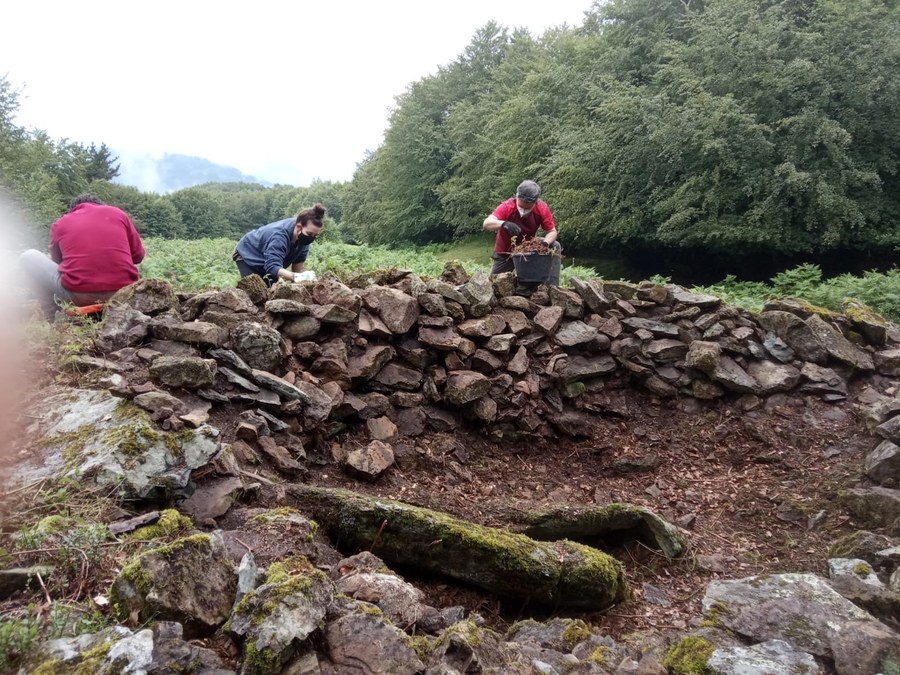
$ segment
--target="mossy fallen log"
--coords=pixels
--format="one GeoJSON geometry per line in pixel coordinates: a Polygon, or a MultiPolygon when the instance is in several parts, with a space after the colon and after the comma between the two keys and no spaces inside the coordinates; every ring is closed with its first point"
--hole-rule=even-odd
{"type": "Polygon", "coordinates": [[[615,503],[604,506],[590,507],[561,507],[539,511],[511,514],[511,519],[517,523],[515,530],[539,540],[550,540],[564,538],[587,542],[621,540],[626,538],[638,540],[652,547],[657,548],[668,558],[678,557],[687,551],[688,543],[675,526],[645,507],[624,503],[615,503]]]}
{"type": "Polygon", "coordinates": [[[628,597],[628,588],[620,562],[600,551],[572,541],[539,542],[524,535],[457,519],[446,514],[392,500],[378,498],[349,491],[294,484],[287,489],[288,500],[330,532],[340,547],[368,549],[385,560],[439,573],[503,596],[521,598],[545,604],[599,610],[610,606],[628,597]]]}

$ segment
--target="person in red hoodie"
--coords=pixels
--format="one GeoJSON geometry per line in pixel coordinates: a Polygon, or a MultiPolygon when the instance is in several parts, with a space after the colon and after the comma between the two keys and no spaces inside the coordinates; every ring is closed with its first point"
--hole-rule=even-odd
{"type": "Polygon", "coordinates": [[[145,253],[140,236],[128,216],[122,210],[105,204],[96,196],[84,194],[74,199],[68,212],[51,225],[48,256],[34,249],[26,250],[20,257],[20,266],[34,294],[48,318],[52,317],[58,301],[70,303],[81,307],[104,302],[120,289],[137,281],[139,275],[136,265],[143,260],[145,253]]]}
{"type": "MultiPolygon", "coordinates": [[[[541,193],[541,186],[533,180],[525,180],[520,183],[513,198],[509,198],[497,206],[494,210],[483,222],[484,229],[496,233],[491,274],[497,274],[514,271],[514,265],[511,255],[515,245],[535,238],[539,228],[545,235],[537,238],[556,253],[561,253],[562,248],[557,239],[558,233],[553,216],[546,202],[540,199],[541,193]]],[[[560,255],[556,255],[552,262],[547,285],[560,286],[560,255]]]]}

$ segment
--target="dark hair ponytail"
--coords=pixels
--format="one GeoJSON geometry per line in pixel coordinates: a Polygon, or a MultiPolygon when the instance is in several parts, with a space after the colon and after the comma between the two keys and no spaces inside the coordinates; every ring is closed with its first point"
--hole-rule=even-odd
{"type": "Polygon", "coordinates": [[[299,222],[302,226],[311,223],[321,228],[323,225],[323,220],[325,213],[325,207],[320,203],[316,203],[311,207],[300,211],[297,216],[295,222],[299,222]]]}

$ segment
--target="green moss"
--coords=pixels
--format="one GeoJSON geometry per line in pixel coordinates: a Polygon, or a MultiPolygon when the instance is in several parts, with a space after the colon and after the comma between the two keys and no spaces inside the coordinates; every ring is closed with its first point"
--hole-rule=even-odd
{"type": "Polygon", "coordinates": [[[818,637],[818,631],[811,621],[807,616],[799,615],[795,615],[787,624],[784,629],[784,634],[788,637],[796,644],[801,646],[805,644],[814,644],[818,637]]]}
{"type": "Polygon", "coordinates": [[[842,309],[845,315],[852,321],[856,323],[865,323],[886,326],[887,320],[865,304],[855,298],[849,297],[844,299],[842,305],[842,309]]]}
{"type": "Polygon", "coordinates": [[[575,542],[564,540],[554,544],[558,553],[567,560],[567,564],[563,567],[559,587],[562,592],[577,597],[580,588],[604,588],[608,590],[610,603],[629,597],[630,593],[621,563],[614,558],[594,548],[575,542]]]}
{"type": "Polygon", "coordinates": [[[106,658],[115,641],[110,640],[82,653],[79,658],[79,661],[72,675],[93,675],[101,671],[101,666],[106,658]]]}
{"type": "Polygon", "coordinates": [[[879,672],[885,675],[900,675],[900,655],[893,653],[888,653],[881,662],[879,672]]]}
{"type": "Polygon", "coordinates": [[[48,448],[61,447],[63,459],[67,468],[72,468],[74,464],[77,464],[88,442],[94,438],[96,431],[93,424],[87,423],[73,431],[56,434],[42,438],[37,444],[39,448],[48,448]]]}
{"type": "Polygon", "coordinates": [[[113,613],[119,621],[127,620],[137,598],[144,599],[150,591],[152,586],[151,579],[143,569],[140,556],[125,565],[112,584],[110,591],[110,600],[113,613]],[[134,595],[129,595],[133,591],[134,595]]]}
{"type": "Polygon", "coordinates": [[[873,573],[873,568],[867,563],[862,561],[853,566],[853,573],[859,576],[867,576],[873,573]]]}
{"type": "Polygon", "coordinates": [[[600,645],[595,648],[587,658],[588,662],[594,663],[598,665],[602,665],[606,662],[611,650],[607,646],[600,645]]]}
{"type": "MultiPolygon", "coordinates": [[[[253,625],[259,626],[279,607],[283,598],[296,595],[308,595],[314,581],[321,583],[325,582],[327,578],[323,572],[315,568],[302,556],[296,556],[280,562],[273,563],[268,567],[266,580],[263,585],[245,595],[232,612],[232,617],[239,614],[248,614],[253,625]]],[[[231,619],[224,626],[224,630],[231,630],[231,619]]]]}
{"type": "Polygon", "coordinates": [[[173,552],[189,546],[207,550],[211,549],[211,543],[209,535],[200,533],[178,539],[168,544],[155,547],[145,552],[143,555],[148,555],[153,554],[163,556],[171,554],[173,552]]]}
{"type": "Polygon", "coordinates": [[[272,584],[280,583],[288,578],[288,574],[284,567],[283,563],[277,562],[273,562],[267,569],[267,574],[265,583],[272,584]]]}
{"type": "Polygon", "coordinates": [[[29,671],[31,675],[58,675],[65,672],[65,666],[59,659],[48,659],[35,666],[29,671]]]}
{"type": "Polygon", "coordinates": [[[129,420],[134,421],[149,421],[149,416],[146,411],[130,401],[122,399],[116,405],[114,413],[116,419],[123,421],[129,420]]]}
{"type": "Polygon", "coordinates": [[[118,452],[128,457],[137,457],[142,455],[154,444],[160,440],[160,434],[146,424],[127,424],[110,429],[103,433],[100,439],[104,445],[115,447],[118,452]]]}
{"type": "Polygon", "coordinates": [[[689,636],[680,640],[670,647],[662,663],[672,675],[711,675],[711,671],[706,665],[714,650],[714,646],[707,640],[701,637],[689,636]]]}
{"type": "Polygon", "coordinates": [[[247,520],[247,524],[260,528],[273,529],[308,526],[309,530],[304,536],[304,540],[308,542],[312,541],[318,529],[318,524],[308,519],[295,509],[290,507],[278,507],[280,508],[271,509],[256,515],[247,520]]]}
{"type": "Polygon", "coordinates": [[[562,634],[562,638],[570,649],[579,643],[591,637],[592,634],[590,629],[586,623],[579,619],[574,620],[567,620],[568,625],[562,634]]]}
{"type": "Polygon", "coordinates": [[[835,558],[849,558],[856,557],[857,548],[860,542],[867,534],[865,531],[856,531],[834,541],[829,547],[826,554],[828,559],[835,558]]]}
{"type": "Polygon", "coordinates": [[[147,541],[155,539],[169,539],[174,538],[194,528],[194,524],[189,517],[183,515],[174,509],[166,509],[160,513],[159,520],[154,524],[139,528],[129,535],[128,538],[134,540],[147,541]]]}
{"type": "MultiPolygon", "coordinates": [[[[384,617],[382,610],[376,605],[371,603],[362,601],[357,601],[359,602],[358,607],[359,611],[365,614],[368,614],[373,616],[384,617]]],[[[385,620],[391,623],[393,623],[388,621],[385,616],[385,620]]]]}
{"type": "Polygon", "coordinates": [[[427,662],[432,652],[432,640],[424,635],[418,635],[416,636],[407,636],[406,638],[407,646],[414,651],[419,659],[423,662],[427,662]]]}
{"type": "Polygon", "coordinates": [[[481,645],[481,637],[478,626],[472,620],[466,620],[455,623],[444,631],[435,643],[435,646],[440,646],[452,635],[457,635],[463,638],[464,642],[470,647],[474,649],[481,645]]]}
{"type": "MultiPolygon", "coordinates": [[[[131,610],[135,605],[135,597],[146,599],[152,587],[152,581],[143,569],[142,560],[148,555],[167,556],[186,547],[192,547],[209,552],[212,545],[209,536],[201,533],[179,539],[168,544],[152,548],[141,554],[127,563],[113,583],[110,593],[114,614],[121,620],[125,620],[131,610]],[[123,594],[127,589],[133,589],[134,595],[129,597],[123,594]]],[[[141,617],[148,619],[152,611],[150,607],[145,607],[141,617]]]]}
{"type": "Polygon", "coordinates": [[[270,649],[258,649],[254,643],[249,641],[245,644],[244,653],[244,659],[241,672],[247,675],[269,675],[279,672],[281,665],[281,660],[280,655],[275,653],[270,649]]]}

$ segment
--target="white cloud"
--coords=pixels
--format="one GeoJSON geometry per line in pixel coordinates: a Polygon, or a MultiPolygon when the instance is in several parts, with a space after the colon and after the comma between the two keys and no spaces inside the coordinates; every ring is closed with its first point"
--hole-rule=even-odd
{"type": "Polygon", "coordinates": [[[0,68],[14,84],[25,84],[18,123],[82,142],[103,142],[130,155],[174,153],[200,156],[272,181],[306,184],[313,179],[348,180],[367,150],[374,150],[381,142],[391,105],[408,84],[436,71],[462,53],[477,29],[491,19],[510,28],[525,27],[536,35],[559,23],[580,24],[591,0],[461,0],[443,6],[411,0],[303,2],[291,3],[269,0],[243,4],[204,0],[115,2],[94,0],[64,3],[33,0],[4,7],[4,28],[0,30],[0,68]]]}

